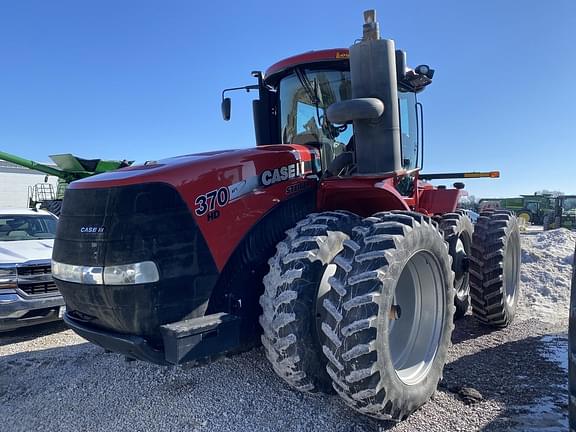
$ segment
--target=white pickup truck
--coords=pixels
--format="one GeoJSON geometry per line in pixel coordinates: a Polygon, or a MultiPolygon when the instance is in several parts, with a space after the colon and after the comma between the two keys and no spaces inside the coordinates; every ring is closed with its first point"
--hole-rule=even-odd
{"type": "Polygon", "coordinates": [[[64,310],[64,301],[52,279],[51,270],[51,257],[58,219],[51,213],[41,210],[30,210],[0,209],[0,332],[11,330],[21,327],[60,319],[64,310]]]}

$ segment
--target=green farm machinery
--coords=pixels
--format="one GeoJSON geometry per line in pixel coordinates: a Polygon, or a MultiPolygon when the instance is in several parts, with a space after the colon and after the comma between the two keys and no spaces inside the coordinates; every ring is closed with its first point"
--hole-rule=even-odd
{"type": "Polygon", "coordinates": [[[481,199],[478,204],[479,211],[483,211],[491,209],[500,209],[509,210],[515,212],[517,216],[526,222],[538,225],[543,225],[545,230],[563,227],[571,229],[576,229],[576,195],[561,195],[555,196],[551,194],[535,194],[533,195],[521,195],[520,197],[506,198],[491,198],[481,199]]]}
{"type": "Polygon", "coordinates": [[[70,182],[105,172],[129,166],[133,163],[133,161],[119,160],[85,159],[69,154],[49,155],[56,166],[47,165],[19,157],[6,152],[0,151],[0,159],[46,174],[45,182],[36,184],[30,187],[28,191],[28,204],[30,208],[35,208],[38,206],[51,212],[58,216],[60,215],[61,208],[65,190],[70,182]],[[58,178],[58,184],[55,191],[52,184],[48,183],[48,176],[54,176],[58,178]]]}

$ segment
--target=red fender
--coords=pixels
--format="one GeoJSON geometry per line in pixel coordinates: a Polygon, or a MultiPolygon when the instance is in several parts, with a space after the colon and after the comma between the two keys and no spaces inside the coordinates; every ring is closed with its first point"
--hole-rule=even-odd
{"type": "Polygon", "coordinates": [[[321,182],[318,197],[318,206],[319,210],[347,210],[366,217],[380,211],[395,210],[410,210],[403,196],[401,196],[394,186],[394,180],[392,177],[382,180],[382,177],[357,177],[348,179],[340,178],[328,179],[321,182]]]}

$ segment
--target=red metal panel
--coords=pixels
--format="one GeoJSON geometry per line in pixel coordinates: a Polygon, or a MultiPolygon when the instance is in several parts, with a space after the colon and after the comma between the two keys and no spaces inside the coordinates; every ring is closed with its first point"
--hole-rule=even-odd
{"type": "Polygon", "coordinates": [[[431,215],[453,212],[456,208],[460,195],[460,190],[454,189],[430,189],[420,190],[419,207],[417,211],[430,214],[431,215]]]}
{"type": "Polygon", "coordinates": [[[330,210],[341,209],[348,210],[366,217],[380,211],[393,210],[410,210],[404,199],[398,192],[394,186],[394,178],[390,177],[383,180],[382,177],[354,177],[350,178],[342,179],[337,178],[325,180],[321,182],[318,196],[318,206],[319,210],[330,210]]]}
{"type": "Polygon", "coordinates": [[[349,56],[349,50],[346,48],[339,48],[335,49],[331,49],[315,51],[311,51],[284,59],[276,63],[268,68],[265,74],[266,77],[277,73],[289,68],[297,65],[325,61],[344,60],[348,60],[349,56]]]}

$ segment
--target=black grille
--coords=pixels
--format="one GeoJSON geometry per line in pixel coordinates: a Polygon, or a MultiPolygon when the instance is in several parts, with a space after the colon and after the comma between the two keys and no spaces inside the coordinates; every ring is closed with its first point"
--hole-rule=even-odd
{"type": "Polygon", "coordinates": [[[24,292],[29,295],[36,295],[54,293],[58,292],[56,285],[53,281],[52,282],[36,283],[26,284],[18,283],[18,288],[24,292]]]}
{"type": "Polygon", "coordinates": [[[17,284],[19,289],[28,295],[33,295],[54,294],[58,292],[58,289],[51,276],[51,267],[48,263],[47,265],[43,265],[21,266],[17,267],[17,284]]]}
{"type": "Polygon", "coordinates": [[[119,333],[145,336],[156,343],[161,340],[160,325],[189,318],[192,311],[198,316],[203,315],[218,274],[210,251],[185,202],[176,190],[169,185],[157,183],[142,184],[101,189],[67,189],[53,250],[53,259],[58,262],[74,265],[93,266],[106,266],[121,265],[134,262],[153,261],[158,266],[160,281],[156,283],[137,285],[89,285],[55,280],[66,301],[68,314],[95,327],[119,333]]]}
{"type": "Polygon", "coordinates": [[[51,274],[51,265],[36,265],[34,266],[18,267],[17,272],[18,276],[22,276],[41,275],[51,274]]]}

